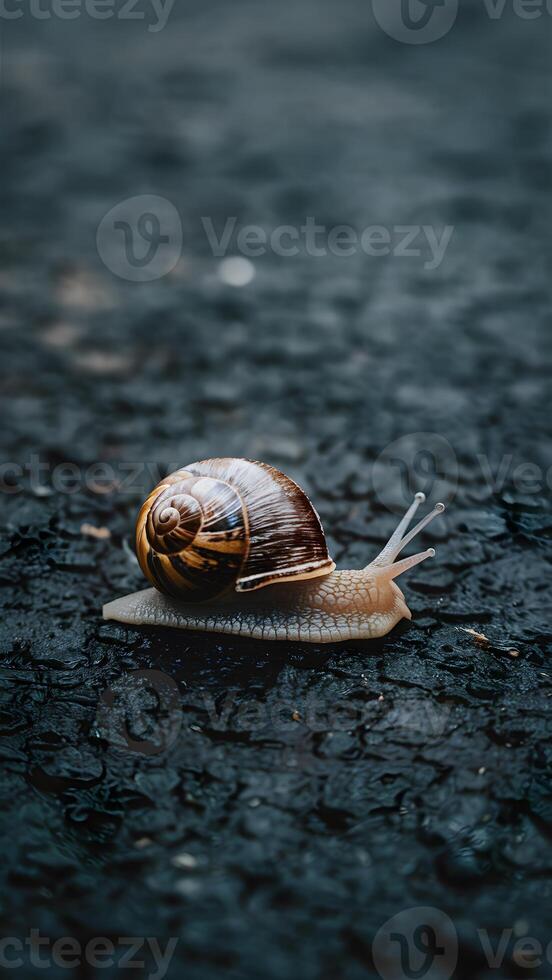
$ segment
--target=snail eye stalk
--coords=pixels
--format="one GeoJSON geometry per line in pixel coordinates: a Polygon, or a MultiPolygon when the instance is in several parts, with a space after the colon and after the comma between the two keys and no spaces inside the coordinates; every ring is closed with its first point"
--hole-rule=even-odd
{"type": "Polygon", "coordinates": [[[390,580],[394,579],[401,575],[405,572],[427,559],[435,556],[435,550],[431,548],[425,551],[401,560],[384,567],[379,574],[390,580]]]}
{"type": "MultiPolygon", "coordinates": [[[[415,495],[412,503],[385,546],[376,558],[368,567],[377,568],[389,568],[406,546],[429,524],[438,516],[444,512],[446,506],[442,503],[437,503],[431,512],[424,517],[406,534],[408,527],[420,504],[425,501],[425,494],[420,492],[415,495]]],[[[429,550],[398,563],[396,567],[401,566],[401,571],[397,571],[397,575],[428,557],[433,557],[433,548],[429,550]],[[412,562],[406,566],[405,562],[412,562]]]]}

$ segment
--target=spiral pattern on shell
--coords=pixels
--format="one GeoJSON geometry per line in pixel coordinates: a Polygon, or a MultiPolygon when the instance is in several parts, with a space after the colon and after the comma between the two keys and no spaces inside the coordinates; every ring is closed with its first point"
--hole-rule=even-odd
{"type": "Polygon", "coordinates": [[[235,583],[247,551],[247,519],[239,496],[233,488],[221,481],[180,471],[156,488],[142,507],[138,520],[136,535],[138,560],[145,575],[160,590],[171,595],[198,601],[216,596],[235,583]]]}
{"type": "Polygon", "coordinates": [[[147,517],[147,534],[149,543],[154,550],[163,554],[169,554],[176,553],[189,546],[196,536],[203,523],[203,516],[200,504],[188,491],[185,483],[174,485],[159,495],[147,517]]]}

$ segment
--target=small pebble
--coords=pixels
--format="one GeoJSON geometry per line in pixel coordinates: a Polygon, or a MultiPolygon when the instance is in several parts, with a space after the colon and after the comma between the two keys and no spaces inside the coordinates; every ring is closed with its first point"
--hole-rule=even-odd
{"type": "Polygon", "coordinates": [[[196,868],[198,863],[196,858],[192,855],[186,852],[183,852],[172,859],[172,864],[176,867],[189,870],[196,868]]]}
{"type": "Polygon", "coordinates": [[[218,272],[220,280],[227,285],[237,288],[243,287],[249,284],[255,276],[255,269],[252,263],[248,259],[241,257],[230,257],[223,260],[220,264],[218,272]]]}
{"type": "Polygon", "coordinates": [[[482,646],[488,646],[490,642],[486,635],[482,633],[478,632],[471,628],[457,627],[458,630],[466,633],[473,636],[475,642],[482,646]]]}
{"type": "Polygon", "coordinates": [[[111,531],[106,527],[98,527],[87,523],[83,523],[80,528],[81,533],[86,536],[92,537],[98,540],[105,540],[111,538],[111,531]]]}

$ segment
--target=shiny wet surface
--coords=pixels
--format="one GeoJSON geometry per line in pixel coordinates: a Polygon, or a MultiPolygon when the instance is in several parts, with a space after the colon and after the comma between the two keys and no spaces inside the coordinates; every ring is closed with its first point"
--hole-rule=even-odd
{"type": "MultiPolygon", "coordinates": [[[[406,908],[432,906],[451,916],[460,941],[459,978],[517,977],[510,940],[502,967],[490,970],[476,930],[487,929],[495,949],[504,927],[547,943],[552,937],[552,811],[550,717],[549,303],[550,97],[548,20],[489,19],[478,3],[467,3],[447,39],[417,47],[392,42],[376,27],[368,3],[232,4],[211,1],[174,12],[165,31],[149,34],[141,23],[12,21],[4,25],[2,232],[2,458],[27,467],[4,472],[0,548],[2,687],[3,935],[24,939],[33,928],[50,937],[179,937],[167,974],[170,979],[375,977],[372,940],[385,921],[406,908]],[[361,567],[377,553],[415,489],[449,503],[446,515],[426,532],[438,555],[400,580],[414,618],[381,640],[324,649],[157,630],[141,632],[101,621],[102,603],[145,586],[130,547],[140,501],[166,471],[221,452],[267,460],[305,486],[320,513],[337,567],[361,567]],[[219,234],[228,215],[245,225],[303,224],[310,214],[321,225],[386,226],[455,226],[440,268],[425,268],[432,256],[262,256],[237,272],[211,253],[201,217],[209,216],[219,234]],[[173,201],[185,228],[181,258],[171,275],[144,285],[117,278],[101,262],[95,247],[97,223],[121,198],[154,193],[173,201]]],[[[91,965],[71,971],[53,966],[48,976],[96,976],[91,965]]],[[[26,961],[21,976],[48,975],[26,961]]],[[[116,965],[97,975],[121,976],[116,965]]]]}

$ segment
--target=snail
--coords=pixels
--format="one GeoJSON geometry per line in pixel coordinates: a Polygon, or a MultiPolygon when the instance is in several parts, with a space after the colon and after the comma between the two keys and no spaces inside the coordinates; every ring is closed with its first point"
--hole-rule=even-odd
{"type": "Polygon", "coordinates": [[[338,571],[329,555],[320,518],[304,491],[287,476],[267,464],[234,458],[217,458],[195,463],[168,475],[150,494],[140,510],[136,527],[136,552],[141,569],[153,587],[109,602],[103,607],[103,618],[133,625],[148,625],[226,633],[262,639],[322,643],[383,637],[403,618],[412,618],[395,578],[434,554],[433,548],[397,561],[398,555],[445,507],[440,502],[408,533],[408,528],[425,495],[418,493],[384,548],[368,566],[359,570],[338,571]]]}

